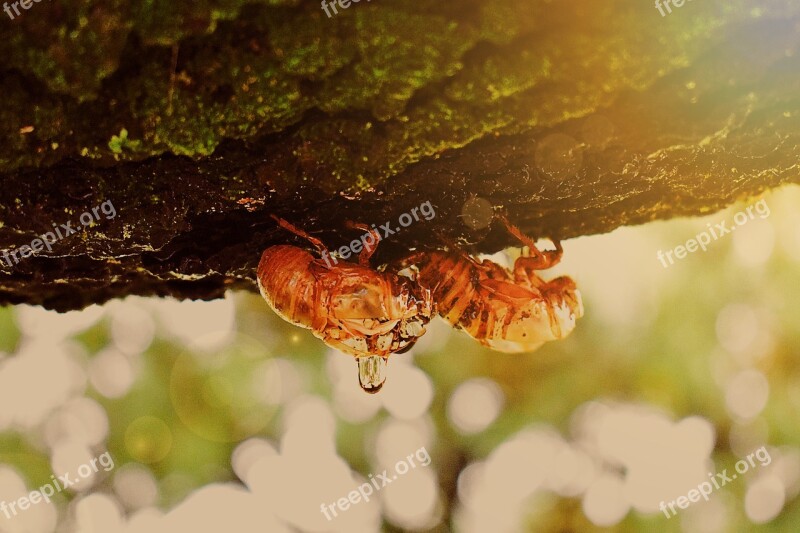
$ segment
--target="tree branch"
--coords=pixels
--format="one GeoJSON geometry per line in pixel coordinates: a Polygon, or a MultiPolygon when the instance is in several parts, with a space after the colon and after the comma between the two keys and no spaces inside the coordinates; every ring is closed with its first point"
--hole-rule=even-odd
{"type": "Polygon", "coordinates": [[[300,241],[276,227],[268,215],[276,212],[336,248],[360,234],[345,227],[348,220],[381,225],[430,200],[437,217],[416,222],[382,241],[376,265],[418,248],[440,247],[439,232],[475,252],[493,252],[513,243],[498,224],[486,226],[481,206],[502,207],[527,234],[564,239],[672,217],[709,214],[737,200],[798,180],[800,95],[799,10],[788,2],[771,2],[758,19],[749,15],[756,2],[740,2],[723,16],[701,3],[665,18],[633,1],[587,10],[584,2],[502,2],[490,6],[468,1],[460,9],[431,2],[356,5],[329,20],[315,6],[276,7],[254,4],[232,9],[210,34],[214,17],[165,29],[136,17],[137,5],[115,13],[113,2],[92,1],[85,5],[99,49],[81,54],[60,38],[59,24],[69,29],[73,16],[39,5],[36,19],[3,31],[17,32],[1,46],[35,59],[23,65],[15,58],[3,69],[5,142],[1,149],[0,250],[17,250],[60,223],[78,224],[80,215],[109,199],[117,212],[17,263],[0,260],[0,301],[33,303],[64,311],[134,293],[205,299],[221,297],[227,288],[254,290],[254,269],[265,246],[300,241]],[[114,27],[128,37],[123,47],[100,32],[114,27]]]}

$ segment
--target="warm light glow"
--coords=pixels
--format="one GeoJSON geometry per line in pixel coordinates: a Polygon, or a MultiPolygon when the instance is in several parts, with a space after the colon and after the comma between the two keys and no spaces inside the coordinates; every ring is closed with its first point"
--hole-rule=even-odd
{"type": "Polygon", "coordinates": [[[587,517],[596,525],[606,527],[617,524],[628,513],[630,504],[626,495],[623,481],[614,475],[608,474],[603,474],[590,485],[582,501],[582,507],[587,517]]]}
{"type": "Polygon", "coordinates": [[[61,442],[68,441],[87,445],[93,447],[100,446],[107,437],[109,429],[109,423],[106,411],[93,399],[82,397],[78,397],[69,401],[49,418],[45,425],[45,438],[52,449],[61,442]]]}
{"type": "Polygon", "coordinates": [[[161,419],[151,416],[143,416],[132,422],[127,428],[125,435],[125,441],[127,452],[135,459],[143,463],[155,463],[165,458],[171,451],[173,440],[171,429],[161,419]]]}
{"type": "Polygon", "coordinates": [[[101,394],[109,398],[119,398],[127,394],[136,377],[132,363],[127,356],[113,348],[107,348],[92,359],[89,366],[89,379],[92,386],[101,394]]]}
{"type": "Polygon", "coordinates": [[[497,384],[489,379],[481,378],[475,378],[467,381],[458,386],[451,396],[448,403],[448,416],[452,424],[463,434],[471,434],[478,433],[486,429],[497,418],[501,411],[504,399],[503,393],[497,384]]]}
{"type": "Polygon", "coordinates": [[[777,476],[771,475],[765,475],[755,480],[747,490],[744,507],[748,518],[753,522],[757,524],[765,523],[770,521],[778,515],[782,509],[785,501],[785,489],[783,484],[777,476]]]}
{"type": "Polygon", "coordinates": [[[134,464],[125,465],[115,472],[113,482],[114,491],[122,505],[131,510],[136,510],[152,506],[157,503],[159,492],[158,483],[153,474],[150,470],[140,465],[134,464]]]}
{"type": "Polygon", "coordinates": [[[731,414],[743,419],[749,419],[758,415],[764,408],[767,402],[769,394],[769,384],[764,374],[757,370],[749,369],[741,372],[732,378],[725,389],[725,403],[731,414]]]}

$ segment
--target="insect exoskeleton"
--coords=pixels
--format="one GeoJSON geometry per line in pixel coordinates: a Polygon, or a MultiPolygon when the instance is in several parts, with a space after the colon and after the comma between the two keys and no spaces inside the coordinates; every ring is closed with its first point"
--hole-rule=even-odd
{"type": "MultiPolygon", "coordinates": [[[[379,272],[369,266],[369,259],[376,249],[365,245],[359,256],[359,263],[336,262],[332,265],[301,248],[289,245],[277,245],[266,249],[263,253],[257,271],[258,286],[263,297],[276,313],[289,322],[312,330],[313,334],[330,346],[357,358],[359,381],[361,388],[370,393],[378,392],[385,381],[385,368],[390,354],[406,352],[425,331],[425,327],[432,315],[432,300],[430,292],[412,279],[392,273],[379,272]]],[[[281,227],[306,239],[325,257],[327,250],[321,241],[309,235],[286,221],[273,216],[281,227]]],[[[373,235],[375,246],[381,237],[373,235]]]]}
{"type": "Polygon", "coordinates": [[[574,281],[565,275],[546,282],[535,272],[552,267],[559,262],[563,252],[559,241],[553,241],[557,250],[539,251],[532,240],[523,234],[502,215],[500,216],[510,233],[520,240],[530,250],[516,260],[513,272],[489,260],[479,261],[454,247],[449,251],[436,251],[423,254],[414,254],[402,263],[406,265],[413,263],[418,270],[418,282],[432,292],[438,314],[455,327],[460,328],[484,345],[499,351],[513,353],[533,351],[547,341],[561,339],[570,333],[583,313],[581,297],[574,281]]]}

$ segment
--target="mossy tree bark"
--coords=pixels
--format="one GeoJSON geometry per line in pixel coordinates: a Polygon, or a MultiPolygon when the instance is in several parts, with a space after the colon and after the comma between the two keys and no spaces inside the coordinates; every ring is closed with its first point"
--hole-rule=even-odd
{"type": "Polygon", "coordinates": [[[629,0],[597,5],[580,0],[511,0],[447,2],[397,0],[355,4],[328,19],[317,2],[223,0],[180,3],[63,0],[57,4],[39,3],[16,20],[3,20],[0,54],[4,100],[0,114],[0,250],[16,250],[62,222],[76,225],[82,213],[110,199],[117,213],[12,265],[0,259],[0,301],[69,310],[129,294],[152,294],[205,299],[220,297],[228,287],[255,290],[254,273],[261,251],[269,245],[297,241],[275,226],[268,215],[278,213],[337,248],[356,237],[345,221],[382,224],[429,200],[437,212],[433,220],[416,223],[385,240],[375,261],[383,262],[415,248],[438,246],[441,232],[475,252],[492,252],[512,243],[499,226],[480,223],[486,206],[503,207],[527,234],[565,239],[671,217],[708,214],[733,202],[800,179],[800,7],[792,0],[691,3],[663,18],[651,4],[629,0]]]}

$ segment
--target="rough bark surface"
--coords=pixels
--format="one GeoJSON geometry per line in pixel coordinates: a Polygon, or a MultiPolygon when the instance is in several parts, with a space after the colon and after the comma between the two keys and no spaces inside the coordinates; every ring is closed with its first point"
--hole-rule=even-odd
{"type": "Polygon", "coordinates": [[[500,226],[480,223],[487,205],[501,207],[530,235],[565,239],[673,217],[706,214],[763,191],[800,180],[800,9],[795,1],[694,2],[662,18],[649,2],[522,1],[512,0],[448,2],[384,0],[356,4],[328,19],[317,2],[211,0],[154,7],[147,1],[64,1],[39,4],[15,20],[3,20],[0,59],[4,100],[0,107],[0,251],[17,249],[68,220],[75,228],[82,213],[109,199],[117,211],[16,265],[0,259],[0,303],[37,303],[63,312],[131,294],[211,299],[231,288],[255,290],[254,273],[262,249],[273,244],[299,241],[274,225],[268,214],[277,213],[337,248],[360,234],[345,227],[348,220],[381,225],[430,200],[437,217],[415,223],[383,241],[376,264],[419,248],[441,246],[440,233],[474,252],[492,252],[512,243],[500,226]]]}

